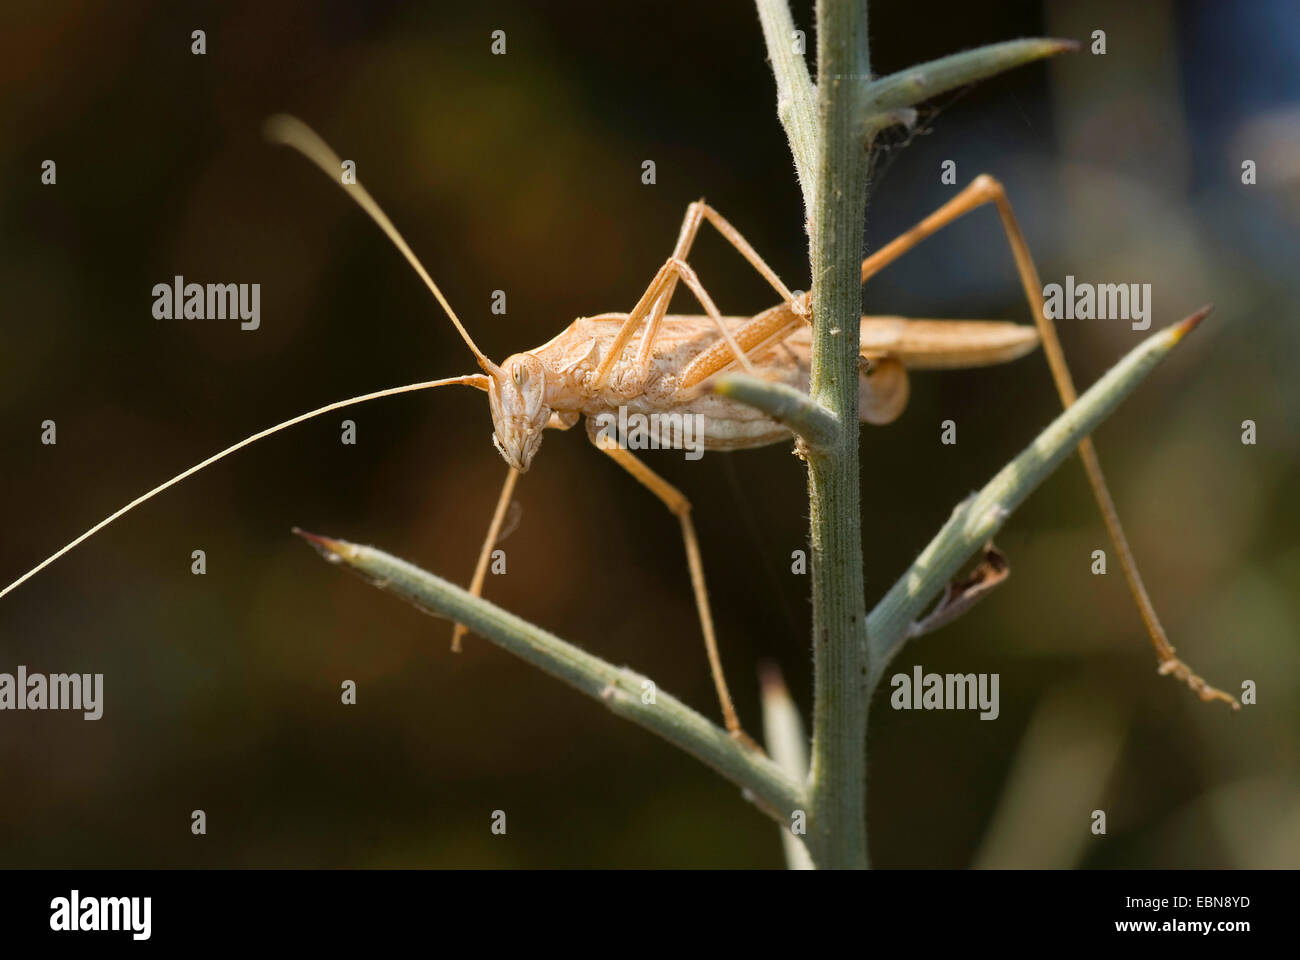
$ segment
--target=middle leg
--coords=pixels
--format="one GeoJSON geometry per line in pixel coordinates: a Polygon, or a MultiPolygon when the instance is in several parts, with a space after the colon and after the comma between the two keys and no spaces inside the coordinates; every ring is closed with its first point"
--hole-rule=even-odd
{"type": "Polygon", "coordinates": [[[748,746],[758,749],[757,745],[742,729],[732,701],[722,668],[705,580],[702,559],[694,526],[691,517],[691,504],[684,494],[661,477],[630,452],[618,446],[614,442],[593,437],[593,444],[655,495],[680,521],[691,581],[705,643],[706,652],[727,730],[732,736],[748,746]]]}

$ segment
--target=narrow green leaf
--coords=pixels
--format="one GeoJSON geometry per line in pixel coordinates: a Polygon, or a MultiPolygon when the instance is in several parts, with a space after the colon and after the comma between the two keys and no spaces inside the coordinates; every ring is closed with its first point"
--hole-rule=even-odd
{"type": "Polygon", "coordinates": [[[490,641],[604,704],[613,712],[644,727],[691,754],[739,786],[777,822],[788,824],[791,812],[802,805],[802,788],[761,752],[742,745],[713,723],[629,668],[615,666],[494,605],[437,576],[377,549],[295,530],[330,562],[347,566],[374,584],[428,613],[462,623],[490,641]]]}
{"type": "Polygon", "coordinates": [[[888,113],[911,107],[928,99],[948,91],[1037,60],[1077,49],[1079,45],[1072,41],[1049,39],[1023,39],[992,44],[955,54],[909,68],[872,82],[867,89],[868,115],[888,113]]]}

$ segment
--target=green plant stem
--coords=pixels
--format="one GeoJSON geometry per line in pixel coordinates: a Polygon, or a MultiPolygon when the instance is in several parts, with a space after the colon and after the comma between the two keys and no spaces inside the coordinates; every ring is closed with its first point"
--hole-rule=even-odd
{"type": "Polygon", "coordinates": [[[792,812],[805,807],[802,787],[771,760],[739,742],[703,716],[652,684],[647,678],[627,668],[616,667],[437,576],[380,550],[295,530],[328,560],[351,568],[382,589],[387,590],[428,613],[462,623],[483,637],[604,704],[614,713],[648,729],[698,759],[744,789],[746,795],[778,823],[789,826],[792,812]]]}
{"type": "Polygon", "coordinates": [[[824,868],[862,868],[867,866],[865,809],[866,655],[859,639],[865,626],[860,526],[858,391],[858,336],[861,299],[860,266],[862,256],[867,180],[867,153],[862,137],[863,94],[869,71],[865,3],[860,0],[821,0],[817,3],[819,148],[810,250],[814,294],[810,394],[813,401],[830,412],[837,420],[834,442],[808,451],[812,577],[814,680],[813,735],[809,781],[810,827],[807,844],[817,865],[824,868]]]}

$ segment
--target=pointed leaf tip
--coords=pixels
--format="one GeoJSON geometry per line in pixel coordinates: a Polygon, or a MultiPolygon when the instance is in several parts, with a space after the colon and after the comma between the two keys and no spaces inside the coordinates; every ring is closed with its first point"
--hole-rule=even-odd
{"type": "Polygon", "coordinates": [[[332,562],[339,562],[344,559],[353,548],[351,544],[338,540],[314,534],[293,526],[292,532],[309,543],[328,560],[332,562]]]}
{"type": "Polygon", "coordinates": [[[990,44],[914,66],[874,81],[868,85],[869,114],[878,114],[912,106],[954,89],[1042,59],[1081,48],[1077,41],[1051,38],[1029,38],[990,44]]]}
{"type": "Polygon", "coordinates": [[[789,697],[789,692],[780,669],[774,661],[764,660],[758,666],[761,694],[764,699],[771,697],[789,697]]]}
{"type": "Polygon", "coordinates": [[[1214,310],[1214,304],[1208,304],[1178,323],[1175,328],[1175,343],[1182,339],[1186,334],[1190,332],[1207,316],[1214,310]]]}
{"type": "Polygon", "coordinates": [[[1046,55],[1055,55],[1060,53],[1077,51],[1081,48],[1081,44],[1077,41],[1073,40],[1057,39],[1051,39],[1046,42],[1048,46],[1048,51],[1046,55]]]}

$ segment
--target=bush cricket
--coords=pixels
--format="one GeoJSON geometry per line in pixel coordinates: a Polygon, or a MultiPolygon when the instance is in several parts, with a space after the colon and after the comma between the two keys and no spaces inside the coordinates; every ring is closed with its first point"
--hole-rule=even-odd
{"type": "MultiPolygon", "coordinates": [[[[689,205],[673,251],[630,312],[580,317],[544,346],[512,355],[499,366],[480,351],[443,294],[381,208],[357,180],[342,185],[390,239],[421,278],[473,354],[482,372],[401,386],[345,399],[302,414],[249,436],[166,481],[111,514],[0,591],[3,596],[121,516],[189,476],[260,439],[322,414],[377,398],[457,383],[486,391],[494,427],[493,442],[509,467],[469,589],[478,596],[518,477],[529,469],[547,429],[568,430],[585,416],[588,436],[595,446],[651,491],[679,521],[707,657],[728,732],[748,743],[730,697],[720,661],[690,501],[631,452],[596,429],[602,418],[620,411],[701,417],[703,449],[732,450],[791,440],[793,432],[761,412],[708,389],[710,378],[738,367],[750,375],[808,390],[812,295],[792,292],[732,225],[701,200],[689,205]],[[723,316],[687,260],[698,231],[705,222],[710,223],[780,296],[778,305],[750,317],[723,316]],[[669,315],[667,310],[680,281],[704,309],[703,315],[669,315]]],[[[996,207],[1034,320],[1033,327],[1004,321],[935,320],[863,316],[859,328],[861,422],[887,424],[901,415],[909,396],[908,371],[982,366],[1016,360],[1041,342],[1064,405],[1077,399],[1054,326],[1044,313],[1040,281],[1008,199],[998,181],[982,175],[920,223],[867,257],[860,268],[863,283],[939,229],[986,203],[996,207]]],[[[1148,600],[1090,440],[1079,445],[1086,472],[1157,654],[1160,674],[1175,674],[1205,700],[1221,699],[1237,707],[1236,699],[1208,685],[1176,656],[1148,600]]],[[[281,114],[267,120],[266,137],[297,150],[334,180],[343,168],[341,160],[307,125],[281,114]]],[[[454,626],[453,649],[459,649],[465,627],[454,626]]]]}

